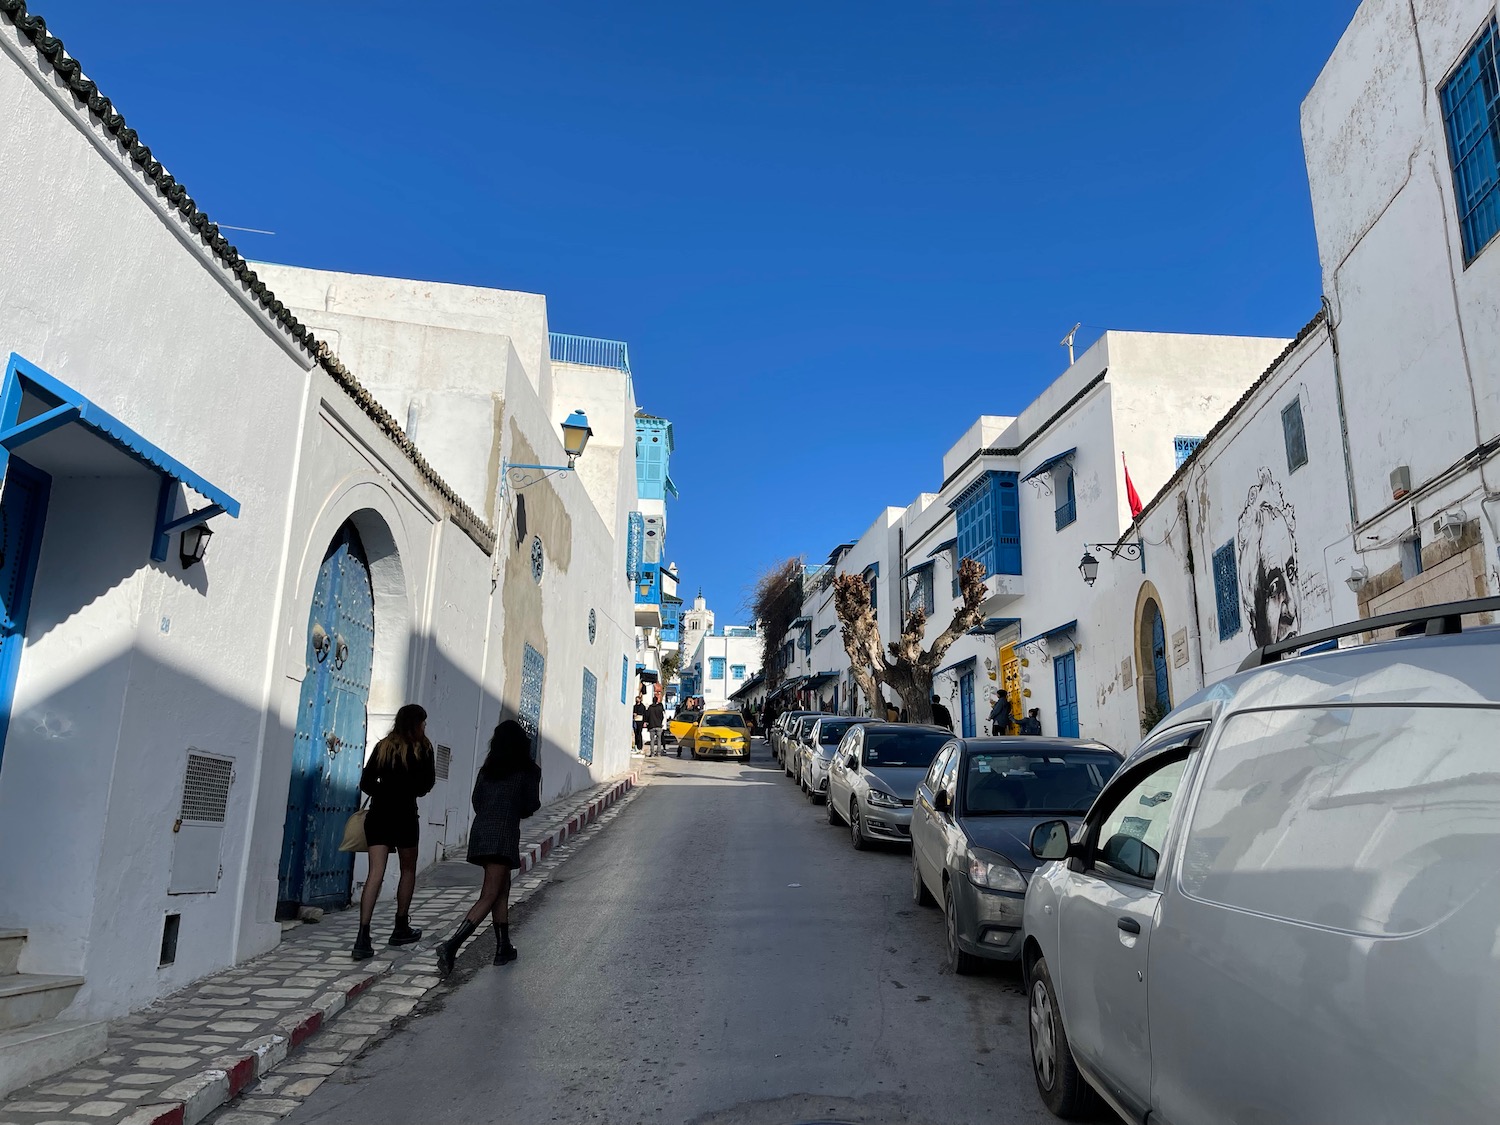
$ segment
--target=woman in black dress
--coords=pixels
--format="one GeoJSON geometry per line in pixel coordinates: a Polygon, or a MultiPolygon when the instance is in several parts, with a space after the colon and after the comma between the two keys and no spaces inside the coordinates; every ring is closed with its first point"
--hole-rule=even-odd
{"type": "Polygon", "coordinates": [[[392,731],[378,743],[363,771],[359,788],[371,798],[364,825],[368,847],[368,874],[360,902],[360,927],[351,954],[356,961],[374,957],[369,928],[392,848],[396,850],[400,864],[395,923],[388,944],[399,947],[417,942],[422,932],[409,926],[408,912],[415,885],[419,836],[418,799],[431,791],[435,783],[435,753],[425,734],[426,712],[420,705],[407,704],[397,712],[392,731]]]}
{"type": "Polygon", "coordinates": [[[468,847],[467,861],[485,869],[481,894],[453,935],[438,948],[439,973],[445,977],[451,972],[460,947],[489,913],[493,917],[496,939],[495,965],[504,965],[519,956],[508,934],[508,904],[512,870],[520,868],[520,821],[536,812],[540,805],[540,767],[530,758],[531,740],[525,729],[514,720],[500,722],[491,738],[488,756],[476,780],[472,800],[475,814],[468,847]]]}

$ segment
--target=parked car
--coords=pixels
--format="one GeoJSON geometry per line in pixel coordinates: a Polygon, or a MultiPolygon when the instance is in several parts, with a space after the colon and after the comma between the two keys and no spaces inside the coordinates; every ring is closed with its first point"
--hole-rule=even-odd
{"type": "Polygon", "coordinates": [[[851,726],[873,722],[870,718],[820,716],[814,724],[808,739],[808,748],[800,757],[800,783],[803,792],[814,804],[826,799],[829,766],[851,726]]]}
{"type": "Polygon", "coordinates": [[[777,760],[784,763],[785,750],[787,741],[797,720],[805,716],[817,713],[811,711],[799,710],[786,712],[778,718],[776,726],[773,728],[772,749],[777,760]]]}
{"type": "Polygon", "coordinates": [[[703,713],[700,709],[691,708],[677,711],[667,722],[663,740],[677,742],[679,749],[683,745],[691,746],[691,737],[703,713]]]}
{"type": "Polygon", "coordinates": [[[782,765],[786,776],[795,778],[799,758],[807,732],[819,716],[819,712],[805,712],[792,720],[782,741],[782,765]]]}
{"type": "Polygon", "coordinates": [[[847,745],[841,744],[839,755],[830,763],[827,805],[829,824],[848,823],[854,848],[862,851],[873,840],[909,843],[911,812],[916,789],[941,748],[953,738],[944,727],[894,723],[871,723],[854,726],[847,734],[847,745]]]}
{"type": "Polygon", "coordinates": [[[788,743],[788,751],[785,761],[785,768],[788,775],[800,783],[802,770],[807,757],[813,748],[814,729],[821,719],[838,717],[815,712],[804,716],[799,720],[795,735],[788,743]]]}
{"type": "Polygon", "coordinates": [[[1041,824],[1032,833],[1033,854],[1050,862],[1033,876],[1025,899],[1025,963],[1034,1072],[1044,1102],[1060,1117],[1084,1113],[1096,1091],[1129,1121],[1216,1122],[1500,1121],[1500,944],[1495,940],[1500,913],[1500,628],[1458,632],[1464,613],[1500,611],[1500,597],[1377,616],[1271,645],[1250,655],[1239,673],[1193,697],[1170,714],[1111,779],[1075,833],[1063,819],[1041,824]],[[1427,634],[1277,661],[1298,647],[1399,626],[1427,629],[1427,634]]]}
{"type": "Polygon", "coordinates": [[[690,747],[692,756],[695,760],[711,757],[728,757],[749,761],[751,748],[749,731],[741,713],[736,710],[705,711],[692,732],[690,747]]]}
{"type": "Polygon", "coordinates": [[[958,974],[976,971],[983,960],[1013,961],[1021,955],[1023,902],[1028,878],[1038,865],[1029,847],[1031,831],[1038,823],[1063,817],[1075,826],[1121,763],[1121,756],[1103,744],[1067,738],[1014,737],[959,739],[942,748],[916,791],[911,821],[913,898],[919,905],[941,905],[946,915],[947,960],[958,974]]]}

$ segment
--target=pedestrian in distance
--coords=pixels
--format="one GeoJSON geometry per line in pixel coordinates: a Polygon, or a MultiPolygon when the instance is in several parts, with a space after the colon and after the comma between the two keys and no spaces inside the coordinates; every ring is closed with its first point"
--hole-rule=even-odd
{"type": "Polygon", "coordinates": [[[991,710],[989,717],[993,736],[1009,735],[1012,722],[1012,717],[1010,703],[1007,692],[1002,688],[991,710]]]}
{"type": "Polygon", "coordinates": [[[658,694],[647,708],[645,721],[649,734],[649,749],[646,756],[657,756],[663,753],[662,729],[664,722],[664,707],[658,694]]]}
{"type": "Polygon", "coordinates": [[[1019,723],[1019,733],[1023,735],[1032,735],[1039,736],[1043,733],[1040,718],[1040,710],[1033,707],[1019,723]]]}
{"type": "Polygon", "coordinates": [[[643,748],[643,734],[647,709],[645,702],[645,689],[641,688],[637,695],[632,712],[632,718],[635,752],[639,754],[643,748]]]}
{"type": "Polygon", "coordinates": [[[525,729],[515,720],[505,720],[497,726],[490,741],[488,755],[477,776],[472,796],[474,814],[467,854],[468,862],[484,868],[483,884],[478,898],[452,936],[437,949],[440,976],[450,975],[460,948],[488,914],[492,919],[496,939],[495,966],[515,961],[519,954],[509,938],[508,907],[512,871],[520,867],[520,821],[533,815],[540,807],[541,768],[531,759],[531,740],[525,729]]]}
{"type": "Polygon", "coordinates": [[[948,710],[941,702],[939,696],[933,695],[931,700],[933,720],[934,724],[953,730],[953,720],[948,710]]]}
{"type": "Polygon", "coordinates": [[[419,941],[422,932],[409,925],[409,910],[415,884],[420,828],[417,800],[431,791],[435,784],[435,751],[425,732],[427,713],[420,705],[406,704],[397,712],[391,732],[378,742],[362,772],[359,789],[371,798],[364,822],[368,853],[368,871],[360,902],[359,929],[351,953],[354,961],[374,957],[370,931],[374,909],[378,900],[391,850],[396,850],[400,866],[395,921],[388,946],[405,946],[419,941]]]}

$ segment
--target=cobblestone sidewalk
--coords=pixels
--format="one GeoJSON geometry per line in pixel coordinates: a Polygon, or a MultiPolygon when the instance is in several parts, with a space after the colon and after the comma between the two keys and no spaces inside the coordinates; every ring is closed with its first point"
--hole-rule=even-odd
{"type": "MultiPolygon", "coordinates": [[[[261,1125],[289,1112],[331,1073],[407,1013],[438,983],[434,951],[473,900],[474,885],[444,886],[443,869],[451,863],[429,870],[414,894],[410,919],[424,932],[420,943],[401,949],[387,948],[378,932],[375,959],[353,963],[348,953],[357,925],[357,911],[343,911],[289,931],[277,949],[244,964],[214,974],[140,1012],[111,1023],[107,1053],[0,1100],[0,1125],[48,1125],[53,1122],[137,1125],[193,1125],[224,1105],[214,1119],[217,1125],[261,1125]]],[[[523,866],[513,883],[512,904],[527,899],[572,849],[568,842],[588,828],[610,822],[639,784],[635,777],[604,784],[554,803],[523,823],[523,866]]],[[[391,904],[383,900],[375,922],[388,927],[391,904]]],[[[477,940],[490,940],[485,926],[477,940]]]]}

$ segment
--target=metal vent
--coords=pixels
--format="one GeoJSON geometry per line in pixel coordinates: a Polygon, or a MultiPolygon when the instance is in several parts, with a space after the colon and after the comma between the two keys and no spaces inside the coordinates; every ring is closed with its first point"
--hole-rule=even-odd
{"type": "Polygon", "coordinates": [[[452,752],[450,747],[440,744],[435,747],[435,774],[438,779],[449,779],[450,773],[452,752]]]}
{"type": "Polygon", "coordinates": [[[222,824],[226,821],[228,799],[233,773],[232,761],[189,752],[187,762],[180,816],[181,820],[222,824]]]}

